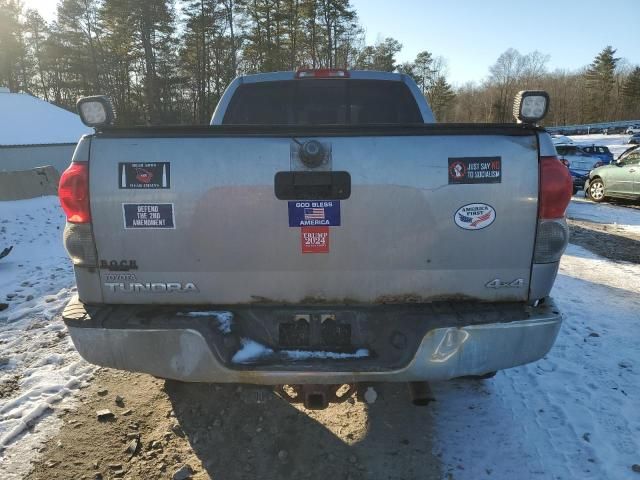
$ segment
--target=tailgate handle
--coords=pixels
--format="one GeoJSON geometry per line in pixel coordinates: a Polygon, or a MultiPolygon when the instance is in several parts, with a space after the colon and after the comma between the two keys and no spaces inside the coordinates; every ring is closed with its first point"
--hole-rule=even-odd
{"type": "Polygon", "coordinates": [[[350,197],[351,189],[351,178],[349,173],[345,171],[329,172],[325,171],[319,172],[277,172],[274,181],[274,188],[276,197],[281,200],[342,200],[350,197]]]}

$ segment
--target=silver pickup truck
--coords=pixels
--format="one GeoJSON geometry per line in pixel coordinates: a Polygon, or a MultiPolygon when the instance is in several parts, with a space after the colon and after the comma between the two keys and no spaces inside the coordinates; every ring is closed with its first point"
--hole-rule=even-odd
{"type": "Polygon", "coordinates": [[[428,401],[428,382],[464,376],[481,376],[539,359],[551,349],[561,325],[561,315],[549,296],[569,236],[564,216],[571,194],[571,177],[558,159],[549,134],[534,124],[545,114],[549,100],[544,92],[520,92],[513,107],[518,124],[436,124],[423,96],[410,78],[403,74],[338,70],[304,70],[238,77],[223,94],[209,126],[119,128],[112,126],[114,114],[106,96],[81,99],[77,107],[85,123],[96,128],[95,134],[81,138],[58,192],[67,217],[64,242],[75,268],[78,294],[65,308],[63,318],[79,354],[94,364],[184,381],[249,383],[275,386],[286,399],[320,409],[369,382],[410,382],[416,404],[428,401]]]}

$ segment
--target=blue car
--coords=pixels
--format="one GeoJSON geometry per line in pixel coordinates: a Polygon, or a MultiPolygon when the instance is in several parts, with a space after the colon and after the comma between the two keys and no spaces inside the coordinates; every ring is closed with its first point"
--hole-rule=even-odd
{"type": "MultiPolygon", "coordinates": [[[[588,178],[590,171],[600,166],[611,163],[610,159],[605,162],[600,156],[588,152],[582,147],[571,144],[555,144],[558,157],[569,169],[573,180],[573,193],[575,194],[579,190],[584,188],[585,183],[588,178]]],[[[600,148],[598,145],[593,147],[600,148]]]]}
{"type": "Polygon", "coordinates": [[[608,164],[612,163],[614,159],[613,154],[606,146],[601,146],[593,145],[591,146],[581,146],[582,150],[586,153],[596,156],[602,160],[603,164],[608,164]]]}

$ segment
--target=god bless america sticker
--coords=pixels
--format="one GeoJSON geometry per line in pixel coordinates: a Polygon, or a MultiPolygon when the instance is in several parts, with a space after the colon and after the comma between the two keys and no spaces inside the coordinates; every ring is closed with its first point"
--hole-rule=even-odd
{"type": "Polygon", "coordinates": [[[119,163],[119,189],[166,189],[170,188],[170,162],[155,162],[153,163],[119,163]]]}
{"type": "Polygon", "coordinates": [[[329,227],[301,227],[301,239],[302,253],[329,253],[329,227]]]}
{"type": "Polygon", "coordinates": [[[462,157],[458,158],[448,158],[448,184],[480,184],[501,183],[501,157],[462,157]]]}
{"type": "Polygon", "coordinates": [[[124,225],[125,229],[175,229],[174,216],[174,205],[170,203],[164,204],[152,204],[147,203],[143,204],[123,204],[123,209],[124,225]]]}
{"type": "Polygon", "coordinates": [[[457,226],[466,230],[479,230],[489,226],[496,220],[496,212],[492,206],[482,203],[473,203],[461,207],[454,213],[454,220],[457,226]]]}
{"type": "Polygon", "coordinates": [[[340,210],[340,201],[288,201],[289,227],[322,226],[340,226],[341,221],[340,210]]]}

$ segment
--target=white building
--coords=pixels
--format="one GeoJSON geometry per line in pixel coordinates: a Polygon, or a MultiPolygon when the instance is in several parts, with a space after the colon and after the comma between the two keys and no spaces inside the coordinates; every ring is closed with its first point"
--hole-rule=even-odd
{"type": "Polygon", "coordinates": [[[82,135],[93,131],[82,123],[79,116],[28,94],[20,93],[12,93],[6,88],[0,88],[0,171],[12,171],[27,170],[35,167],[51,165],[60,173],[65,170],[71,160],[76,143],[82,135]]]}

